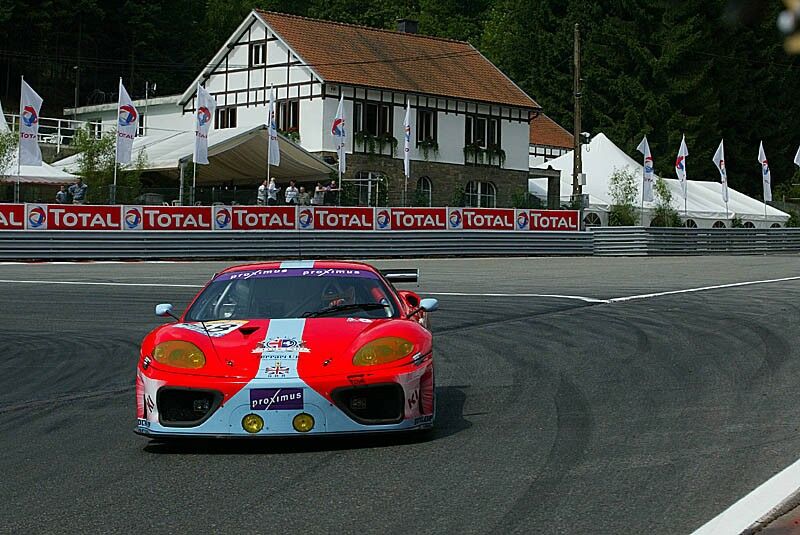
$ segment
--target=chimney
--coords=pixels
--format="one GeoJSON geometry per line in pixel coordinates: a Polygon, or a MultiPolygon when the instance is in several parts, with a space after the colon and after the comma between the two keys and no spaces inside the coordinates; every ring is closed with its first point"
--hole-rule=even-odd
{"type": "Polygon", "coordinates": [[[411,34],[418,34],[418,21],[410,19],[397,19],[397,31],[399,32],[411,34]]]}

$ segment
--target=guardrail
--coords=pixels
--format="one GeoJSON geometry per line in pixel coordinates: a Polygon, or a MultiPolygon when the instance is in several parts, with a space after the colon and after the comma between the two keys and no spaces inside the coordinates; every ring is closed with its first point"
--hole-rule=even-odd
{"type": "Polygon", "coordinates": [[[0,231],[0,260],[136,259],[267,258],[283,259],[334,258],[393,258],[410,257],[487,256],[592,255],[592,235],[584,232],[452,231],[329,231],[297,230],[263,232],[241,231],[205,231],[183,232],[153,231],[126,232],[58,231],[0,231]]]}
{"type": "Polygon", "coordinates": [[[601,256],[642,256],[693,255],[750,255],[800,253],[800,228],[750,229],[644,228],[640,227],[595,227],[590,230],[593,237],[593,254],[601,256]]]}

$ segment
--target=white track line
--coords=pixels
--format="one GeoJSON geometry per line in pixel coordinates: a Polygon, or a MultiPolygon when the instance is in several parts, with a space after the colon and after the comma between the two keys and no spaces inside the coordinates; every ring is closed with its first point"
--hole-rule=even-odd
{"type": "Polygon", "coordinates": [[[522,293],[476,293],[454,292],[421,292],[426,295],[441,296],[457,296],[480,297],[527,297],[552,298],[574,300],[578,300],[590,303],[608,303],[610,300],[574,295],[544,294],[522,293]]]}
{"type": "Polygon", "coordinates": [[[800,276],[788,277],[773,279],[740,282],[710,286],[686,289],[644,294],[614,298],[607,300],[610,303],[652,298],[669,295],[698,292],[719,289],[771,283],[800,280],[800,276]]]}
{"type": "Polygon", "coordinates": [[[57,281],[35,280],[0,280],[0,283],[35,284],[66,285],[79,285],[102,286],[119,286],[142,287],[164,287],[187,288],[202,288],[204,285],[178,284],[150,283],[136,283],[114,282],[71,281],[57,281]]]}
{"type": "Polygon", "coordinates": [[[695,531],[692,535],[719,535],[740,534],[775,511],[798,490],[798,486],[800,479],[800,459],[777,474],[735,503],[716,517],[695,531]]]}

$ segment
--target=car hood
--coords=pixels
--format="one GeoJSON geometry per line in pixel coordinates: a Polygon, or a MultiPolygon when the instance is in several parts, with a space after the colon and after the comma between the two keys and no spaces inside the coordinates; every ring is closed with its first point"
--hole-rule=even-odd
{"type": "Polygon", "coordinates": [[[412,354],[419,352],[426,353],[430,351],[431,341],[430,333],[414,321],[401,319],[325,318],[249,320],[230,320],[206,322],[204,327],[200,322],[183,322],[165,325],[155,330],[143,343],[143,354],[150,354],[157,344],[171,340],[183,340],[191,342],[200,348],[206,356],[206,366],[199,370],[180,370],[185,373],[204,375],[248,377],[263,376],[267,367],[289,368],[288,378],[295,374],[304,377],[352,373],[354,369],[362,370],[352,364],[353,354],[366,343],[385,336],[399,336],[414,342],[415,348],[412,354]]]}

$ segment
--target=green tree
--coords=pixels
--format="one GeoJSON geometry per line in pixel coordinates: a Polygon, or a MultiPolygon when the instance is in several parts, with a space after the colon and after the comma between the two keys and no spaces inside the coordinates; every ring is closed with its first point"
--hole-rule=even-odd
{"type": "Polygon", "coordinates": [[[615,170],[610,177],[609,184],[609,193],[613,202],[609,212],[609,226],[632,226],[637,224],[638,216],[634,203],[638,192],[637,180],[635,174],[628,168],[615,170]]]}
{"type": "MultiPolygon", "coordinates": [[[[77,173],[89,187],[87,191],[87,203],[107,203],[110,197],[110,186],[114,184],[115,152],[115,143],[116,131],[107,132],[98,138],[85,129],[80,129],[76,132],[73,144],[79,152],[77,173]]],[[[141,175],[147,163],[145,152],[141,151],[136,156],[135,163],[130,168],[117,167],[117,193],[114,201],[120,203],[127,203],[134,202],[141,189],[141,175]]]]}
{"type": "Polygon", "coordinates": [[[672,194],[664,178],[658,177],[654,188],[657,200],[650,226],[653,227],[677,227],[682,225],[678,213],[672,206],[672,194]]]}

